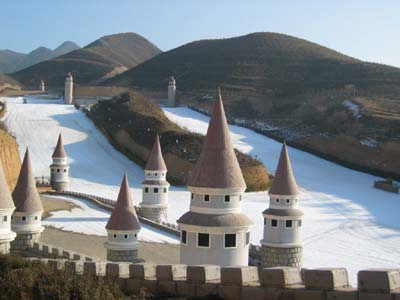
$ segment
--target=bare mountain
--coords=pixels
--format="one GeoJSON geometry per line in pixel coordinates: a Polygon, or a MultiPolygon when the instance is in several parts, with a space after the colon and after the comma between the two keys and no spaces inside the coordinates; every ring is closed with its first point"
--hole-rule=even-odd
{"type": "Polygon", "coordinates": [[[67,53],[80,48],[78,45],[70,41],[66,41],[54,50],[44,47],[40,47],[34,50],[27,54],[20,53],[9,50],[0,50],[0,73],[11,73],[38,63],[67,53]]]}
{"type": "Polygon", "coordinates": [[[146,39],[139,35],[134,33],[122,33],[113,35],[105,36],[91,43],[83,48],[70,52],[66,54],[37,64],[12,74],[13,77],[26,86],[36,86],[38,81],[43,79],[48,86],[62,86],[67,72],[71,72],[74,77],[74,81],[79,84],[93,84],[116,75],[145,61],[153,57],[162,51],[146,39]]]}
{"type": "Polygon", "coordinates": [[[231,119],[265,134],[280,139],[285,138],[291,144],[344,164],[385,176],[400,178],[400,90],[400,69],[391,66],[361,61],[320,45],[295,37],[274,33],[255,33],[233,38],[195,41],[161,54],[107,81],[109,85],[138,87],[153,91],[161,91],[165,93],[169,76],[173,75],[176,79],[180,100],[206,112],[211,105],[210,96],[218,85],[222,88],[228,113],[231,119]]]}

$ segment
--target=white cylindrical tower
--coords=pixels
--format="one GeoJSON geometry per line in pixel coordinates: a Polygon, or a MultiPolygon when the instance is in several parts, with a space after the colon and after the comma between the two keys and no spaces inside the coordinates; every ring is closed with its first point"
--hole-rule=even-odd
{"type": "Polygon", "coordinates": [[[17,235],[15,240],[11,242],[11,248],[22,250],[33,247],[33,243],[39,239],[41,233],[44,229],[41,224],[41,218],[43,211],[42,203],[38,192],[36,186],[29,155],[29,151],[27,148],[24,158],[18,180],[15,188],[12,194],[12,196],[16,208],[12,215],[11,228],[17,235]]]}
{"type": "Polygon", "coordinates": [[[175,96],[176,98],[176,84],[175,80],[173,76],[171,76],[168,85],[168,105],[171,107],[175,107],[176,103],[175,96]]]}
{"type": "Polygon", "coordinates": [[[144,217],[159,223],[167,220],[168,206],[168,194],[170,185],[166,180],[167,169],[162,154],[158,134],[157,134],[149,159],[145,167],[145,178],[142,184],[142,201],[140,204],[140,215],[144,217]]]}
{"type": "Polygon", "coordinates": [[[0,254],[8,254],[10,250],[10,242],[14,240],[16,236],[15,232],[11,231],[11,217],[15,207],[6,179],[3,168],[0,161],[0,254]]]}
{"type": "Polygon", "coordinates": [[[45,91],[45,83],[42,79],[40,82],[39,89],[43,94],[45,91]]]}
{"type": "Polygon", "coordinates": [[[66,77],[64,95],[64,103],[67,104],[72,104],[73,102],[73,78],[71,74],[72,73],[68,73],[66,77]]]}
{"type": "Polygon", "coordinates": [[[299,209],[298,202],[298,188],[292,170],[286,145],[284,142],[281,152],[276,172],[269,191],[270,203],[269,208],[263,212],[264,220],[264,235],[261,241],[262,248],[261,255],[263,267],[268,267],[285,266],[302,268],[302,261],[303,245],[301,236],[303,212],[299,209]]]}
{"type": "Polygon", "coordinates": [[[251,221],[241,210],[241,201],[242,195],[246,188],[245,182],[231,142],[229,130],[219,89],[218,94],[214,104],[211,118],[200,156],[189,178],[188,187],[191,192],[191,198],[190,211],[181,216],[178,222],[181,233],[180,256],[180,262],[189,265],[198,265],[211,264],[225,266],[244,266],[248,265],[249,248],[251,221]]]}
{"type": "Polygon", "coordinates": [[[122,181],[117,201],[106,227],[108,234],[108,239],[104,246],[107,248],[107,259],[111,261],[120,261],[133,262],[137,261],[137,255],[139,244],[137,236],[141,228],[130,192],[128,180],[126,174],[125,174],[122,181]]]}
{"type": "Polygon", "coordinates": [[[53,189],[57,191],[63,191],[68,188],[69,180],[69,166],[67,161],[68,159],[67,155],[65,151],[62,139],[62,135],[60,133],[58,141],[52,156],[52,163],[50,166],[50,182],[53,189]]]}

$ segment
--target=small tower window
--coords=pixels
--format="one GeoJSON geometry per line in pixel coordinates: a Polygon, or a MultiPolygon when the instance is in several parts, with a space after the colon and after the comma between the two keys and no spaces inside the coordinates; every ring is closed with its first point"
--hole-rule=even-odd
{"type": "Polygon", "coordinates": [[[290,203],[290,199],[287,199],[286,202],[289,203],[290,203]]]}
{"type": "Polygon", "coordinates": [[[197,243],[198,247],[210,247],[210,235],[206,233],[198,233],[198,239],[197,243]]]}
{"type": "Polygon", "coordinates": [[[57,173],[61,172],[60,171],[60,169],[57,169],[57,173]]]}
{"type": "Polygon", "coordinates": [[[250,232],[246,232],[246,245],[249,245],[250,241],[250,232]]]}
{"type": "Polygon", "coordinates": [[[167,188],[163,188],[163,192],[166,193],[167,193],[167,188]]]}
{"type": "Polygon", "coordinates": [[[278,227],[278,221],[276,219],[272,219],[271,222],[271,227],[278,227]]]}
{"type": "Polygon", "coordinates": [[[124,239],[128,239],[128,235],[124,235],[124,239]]]}
{"type": "Polygon", "coordinates": [[[3,218],[3,222],[7,222],[7,218],[8,220],[7,216],[4,216],[3,218]]]}
{"type": "Polygon", "coordinates": [[[276,203],[279,203],[279,199],[276,199],[276,203]]]}
{"type": "Polygon", "coordinates": [[[264,217],[264,225],[266,225],[267,221],[266,217],[265,219],[264,217]]]}
{"type": "Polygon", "coordinates": [[[159,174],[155,173],[155,177],[156,176],[159,174]]]}
{"type": "Polygon", "coordinates": [[[145,187],[144,189],[145,193],[148,193],[148,187],[145,187]]]}
{"type": "Polygon", "coordinates": [[[186,245],[187,243],[187,232],[184,230],[182,230],[181,233],[181,243],[186,245]]]}
{"type": "Polygon", "coordinates": [[[64,169],[64,172],[67,172],[67,169],[64,169]]]}
{"type": "Polygon", "coordinates": [[[162,173],[161,176],[164,176],[164,173],[162,173]]]}
{"type": "Polygon", "coordinates": [[[22,221],[26,221],[26,216],[22,216],[21,220],[22,218],[22,221]]]}
{"type": "Polygon", "coordinates": [[[292,220],[286,220],[286,228],[291,228],[292,226],[292,220]]]}
{"type": "Polygon", "coordinates": [[[210,200],[210,195],[204,195],[204,200],[205,202],[209,202],[210,200]]]}
{"type": "Polygon", "coordinates": [[[298,227],[301,227],[302,225],[302,220],[298,220],[298,227]]]}
{"type": "Polygon", "coordinates": [[[135,239],[137,236],[137,234],[134,234],[135,239]]]}
{"type": "Polygon", "coordinates": [[[154,188],[153,192],[154,190],[154,193],[158,193],[158,188],[154,188]]]}
{"type": "Polygon", "coordinates": [[[38,220],[38,216],[36,216],[35,215],[34,220],[38,220]]]}
{"type": "Polygon", "coordinates": [[[193,201],[194,197],[194,193],[191,193],[191,198],[193,201]]]}
{"type": "Polygon", "coordinates": [[[239,196],[239,201],[243,200],[242,199],[242,195],[239,196]]]}
{"type": "Polygon", "coordinates": [[[117,236],[115,233],[113,236],[116,240],[117,236]]]}
{"type": "Polygon", "coordinates": [[[152,175],[150,174],[152,173],[147,173],[148,176],[152,175]]]}
{"type": "Polygon", "coordinates": [[[236,234],[225,234],[224,243],[224,247],[227,248],[235,248],[236,246],[236,234]]]}
{"type": "Polygon", "coordinates": [[[225,202],[230,202],[230,196],[229,195],[225,195],[225,202]]]}

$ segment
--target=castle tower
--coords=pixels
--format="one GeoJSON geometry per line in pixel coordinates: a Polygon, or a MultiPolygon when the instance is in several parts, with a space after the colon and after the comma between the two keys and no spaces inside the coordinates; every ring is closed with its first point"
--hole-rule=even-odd
{"type": "Polygon", "coordinates": [[[64,95],[64,103],[67,104],[72,104],[73,102],[73,78],[71,74],[72,73],[68,73],[66,77],[64,95]]]}
{"type": "Polygon", "coordinates": [[[170,184],[166,180],[167,169],[162,154],[158,134],[157,134],[149,159],[145,167],[145,178],[142,184],[142,201],[140,204],[140,215],[144,217],[159,223],[167,220],[168,206],[168,193],[170,184]]]}
{"type": "Polygon", "coordinates": [[[230,135],[219,89],[214,105],[211,118],[200,156],[189,178],[188,187],[191,192],[191,198],[190,211],[181,216],[177,222],[181,232],[180,255],[180,263],[192,265],[212,264],[224,266],[248,266],[248,261],[251,220],[241,211],[241,199],[246,186],[241,170],[231,143],[230,135]]]}
{"type": "Polygon", "coordinates": [[[15,240],[11,242],[11,248],[16,249],[25,249],[33,247],[33,243],[39,239],[41,233],[44,229],[41,224],[41,218],[43,211],[42,203],[36,187],[29,155],[29,151],[27,148],[23,161],[17,183],[12,195],[16,208],[12,215],[11,226],[12,229],[17,235],[15,240]]]}
{"type": "Polygon", "coordinates": [[[50,166],[50,182],[53,189],[57,191],[63,191],[67,189],[69,182],[69,166],[67,160],[67,155],[65,151],[62,139],[62,135],[60,133],[57,144],[53,153],[52,158],[53,163],[50,166]]]}
{"type": "Polygon", "coordinates": [[[43,94],[45,91],[45,83],[42,79],[40,82],[39,89],[43,94]]]}
{"type": "Polygon", "coordinates": [[[176,84],[175,80],[173,76],[171,76],[168,85],[168,105],[171,107],[175,107],[176,101],[175,99],[176,95],[176,84]]]}
{"type": "Polygon", "coordinates": [[[106,229],[108,233],[108,240],[105,244],[107,251],[107,259],[111,261],[124,261],[131,262],[137,260],[137,255],[139,243],[137,237],[141,227],[137,216],[132,197],[130,193],[128,180],[126,174],[124,174],[116,204],[106,226],[106,229]]]}
{"type": "Polygon", "coordinates": [[[270,203],[269,208],[263,212],[264,220],[264,231],[263,240],[261,240],[262,250],[262,263],[263,267],[287,266],[300,268],[302,264],[302,259],[303,245],[301,237],[302,219],[303,213],[298,206],[298,188],[292,170],[286,145],[284,142],[280,155],[279,161],[276,172],[269,191],[270,203]]]}
{"type": "Polygon", "coordinates": [[[10,247],[10,242],[14,240],[16,236],[15,232],[11,231],[11,217],[15,207],[6,179],[3,168],[0,161],[0,254],[5,254],[9,253],[10,247]]]}

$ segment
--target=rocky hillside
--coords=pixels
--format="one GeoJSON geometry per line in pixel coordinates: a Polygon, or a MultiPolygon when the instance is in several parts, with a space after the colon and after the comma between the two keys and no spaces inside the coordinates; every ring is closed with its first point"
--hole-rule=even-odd
{"type": "Polygon", "coordinates": [[[0,50],[0,73],[11,73],[23,69],[40,62],[68,53],[72,51],[80,48],[78,45],[70,41],[66,41],[59,46],[53,50],[45,47],[40,47],[34,50],[27,54],[20,53],[9,50],[0,50]]]}
{"type": "MultiPolygon", "coordinates": [[[[176,184],[185,184],[189,173],[193,167],[200,153],[203,137],[189,132],[179,127],[168,119],[158,105],[154,103],[141,94],[132,92],[126,93],[107,101],[102,101],[92,108],[89,115],[96,124],[108,137],[114,145],[137,163],[144,166],[148,159],[154,140],[156,133],[160,133],[160,140],[165,160],[168,167],[168,173],[170,182],[176,184]]],[[[237,157],[245,178],[248,189],[248,191],[265,190],[269,184],[269,177],[262,163],[242,153],[237,151],[237,157]]]]}
{"type": "Polygon", "coordinates": [[[9,76],[8,76],[4,74],[0,74],[0,95],[2,95],[11,90],[13,91],[17,91],[21,89],[21,87],[20,83],[15,80],[9,76]]]}
{"type": "Polygon", "coordinates": [[[62,86],[64,84],[65,76],[68,72],[72,73],[77,84],[83,85],[97,83],[101,82],[141,63],[153,57],[161,52],[159,49],[146,39],[134,33],[124,33],[105,36],[82,48],[61,56],[37,64],[12,74],[13,77],[26,86],[31,86],[36,87],[41,78],[45,81],[47,86],[54,87],[62,86]]]}
{"type": "Polygon", "coordinates": [[[10,189],[13,189],[17,181],[20,169],[21,164],[19,155],[18,146],[14,138],[7,133],[4,129],[0,128],[0,157],[10,189]]]}
{"type": "Polygon", "coordinates": [[[151,90],[165,90],[169,76],[174,75],[176,79],[181,102],[206,111],[212,104],[212,93],[219,84],[227,98],[225,102],[231,120],[260,131],[275,138],[288,140],[292,144],[346,165],[384,176],[400,178],[399,168],[392,164],[400,149],[400,68],[361,61],[308,41],[285,35],[273,33],[256,33],[228,39],[206,40],[193,42],[161,54],[146,62],[108,81],[109,85],[130,86],[151,90]],[[363,154],[359,156],[347,155],[355,152],[363,154]]]}

